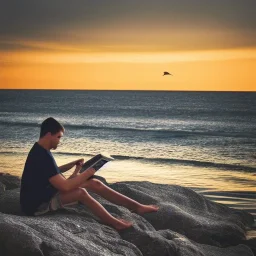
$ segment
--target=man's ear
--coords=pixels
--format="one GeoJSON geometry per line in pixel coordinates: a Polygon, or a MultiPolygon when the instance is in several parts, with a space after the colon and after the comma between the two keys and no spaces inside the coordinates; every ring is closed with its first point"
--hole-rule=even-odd
{"type": "Polygon", "coordinates": [[[50,132],[48,132],[44,135],[47,137],[53,136],[52,135],[52,133],[50,132]]]}

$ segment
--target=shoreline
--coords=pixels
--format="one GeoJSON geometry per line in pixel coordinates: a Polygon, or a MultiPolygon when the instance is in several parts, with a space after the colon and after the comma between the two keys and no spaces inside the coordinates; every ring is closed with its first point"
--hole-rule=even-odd
{"type": "Polygon", "coordinates": [[[253,215],[254,219],[255,222],[256,220],[256,192],[248,191],[208,191],[206,190],[202,192],[194,190],[198,193],[203,195],[212,201],[218,203],[223,204],[231,208],[246,211],[253,215]]]}

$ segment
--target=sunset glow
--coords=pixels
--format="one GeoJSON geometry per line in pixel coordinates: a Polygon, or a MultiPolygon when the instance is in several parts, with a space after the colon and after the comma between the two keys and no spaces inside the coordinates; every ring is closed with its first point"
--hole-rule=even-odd
{"type": "Polygon", "coordinates": [[[256,73],[251,71],[256,67],[256,49],[232,49],[230,50],[215,50],[187,52],[165,52],[157,53],[153,52],[131,53],[111,53],[107,52],[99,53],[78,53],[56,52],[19,52],[1,53],[1,60],[2,66],[0,75],[2,83],[0,84],[1,89],[19,88],[26,89],[36,88],[41,89],[97,89],[156,90],[218,90],[231,91],[235,90],[246,91],[255,91],[256,73]],[[162,73],[167,70],[174,75],[171,77],[163,77],[162,73]]]}
{"type": "Polygon", "coordinates": [[[113,1],[115,8],[111,8],[104,1],[100,6],[93,3],[81,3],[76,7],[68,5],[53,6],[47,1],[43,4],[33,4],[27,9],[21,9],[21,15],[15,17],[16,23],[9,22],[12,15],[12,5],[6,2],[4,7],[0,13],[1,24],[9,23],[0,27],[0,89],[42,89],[119,90],[187,90],[212,91],[218,90],[225,91],[256,91],[256,76],[254,70],[256,66],[256,48],[254,18],[251,11],[255,4],[245,4],[241,2],[231,3],[234,8],[230,9],[229,2],[202,3],[199,8],[187,0],[183,0],[177,4],[147,2],[147,9],[142,2],[132,2],[128,4],[113,1]],[[36,18],[29,9],[36,9],[40,15],[36,18]],[[162,76],[165,70],[174,75],[168,78],[162,76]]]}

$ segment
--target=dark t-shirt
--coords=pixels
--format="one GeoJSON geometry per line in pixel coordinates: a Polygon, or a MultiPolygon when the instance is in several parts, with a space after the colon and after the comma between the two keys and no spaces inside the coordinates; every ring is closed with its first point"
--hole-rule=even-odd
{"type": "Polygon", "coordinates": [[[51,177],[61,173],[50,151],[47,150],[42,147],[36,142],[30,151],[27,158],[22,176],[21,182],[20,201],[21,207],[24,212],[28,215],[33,215],[39,206],[44,202],[49,202],[52,197],[56,194],[58,190],[52,186],[49,180],[51,177]]]}

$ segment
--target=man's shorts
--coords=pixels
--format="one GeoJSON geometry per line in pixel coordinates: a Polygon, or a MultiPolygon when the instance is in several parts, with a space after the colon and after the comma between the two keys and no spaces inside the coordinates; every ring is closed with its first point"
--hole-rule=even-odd
{"type": "Polygon", "coordinates": [[[39,206],[37,210],[34,214],[36,216],[44,214],[48,212],[50,212],[58,210],[58,209],[65,208],[65,206],[70,205],[76,204],[79,202],[75,201],[75,202],[63,205],[61,202],[60,198],[60,194],[58,191],[51,199],[49,202],[43,203],[39,206]]]}

